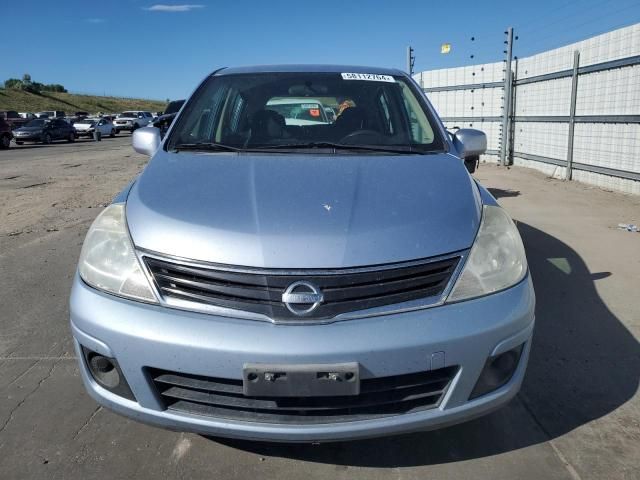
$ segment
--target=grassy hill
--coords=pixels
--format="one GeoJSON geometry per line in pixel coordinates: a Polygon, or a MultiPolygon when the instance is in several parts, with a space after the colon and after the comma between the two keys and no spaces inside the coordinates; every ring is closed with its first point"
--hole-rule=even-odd
{"type": "Polygon", "coordinates": [[[19,90],[7,89],[0,89],[0,110],[13,110],[23,112],[36,112],[46,110],[62,110],[68,114],[77,111],[86,111],[90,113],[102,112],[107,113],[114,113],[126,110],[136,110],[163,111],[166,104],[164,101],[83,95],[66,93],[46,92],[35,94],[19,90]]]}

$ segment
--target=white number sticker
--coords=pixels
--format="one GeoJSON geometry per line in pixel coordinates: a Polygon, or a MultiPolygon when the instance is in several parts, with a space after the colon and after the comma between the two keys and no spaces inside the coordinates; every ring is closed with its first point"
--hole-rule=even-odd
{"type": "Polygon", "coordinates": [[[352,80],[371,81],[384,82],[395,83],[395,79],[391,76],[387,75],[376,74],[364,73],[341,73],[343,80],[352,80]]]}

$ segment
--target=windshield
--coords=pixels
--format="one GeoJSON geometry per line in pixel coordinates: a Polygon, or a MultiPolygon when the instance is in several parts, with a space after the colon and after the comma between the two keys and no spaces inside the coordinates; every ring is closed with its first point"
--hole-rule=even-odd
{"type": "Polygon", "coordinates": [[[123,113],[118,116],[121,117],[133,117],[137,118],[138,114],[137,112],[123,112],[123,113]]]}
{"type": "Polygon", "coordinates": [[[42,119],[35,119],[30,121],[24,126],[29,127],[41,127],[48,123],[48,120],[42,119]]]}
{"type": "Polygon", "coordinates": [[[173,150],[183,145],[193,148],[202,145],[232,147],[239,150],[245,149],[344,146],[383,147],[388,150],[401,148],[417,153],[443,150],[444,144],[419,92],[403,76],[370,75],[339,73],[256,73],[212,76],[196,92],[183,111],[167,143],[167,149],[173,150]]]}
{"type": "Polygon", "coordinates": [[[84,119],[76,120],[75,124],[87,124],[91,125],[95,124],[97,120],[93,119],[85,118],[84,119]]]}

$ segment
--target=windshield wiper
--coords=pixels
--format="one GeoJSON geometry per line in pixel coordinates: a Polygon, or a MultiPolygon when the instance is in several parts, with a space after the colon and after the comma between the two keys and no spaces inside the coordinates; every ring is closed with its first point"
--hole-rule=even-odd
{"type": "Polygon", "coordinates": [[[198,151],[250,152],[258,152],[288,150],[321,149],[332,149],[335,151],[339,150],[388,153],[401,154],[426,154],[423,151],[414,149],[410,146],[404,146],[392,147],[372,145],[352,145],[329,142],[313,142],[294,144],[268,145],[244,148],[213,142],[200,142],[198,143],[184,143],[178,144],[172,147],[173,151],[187,150],[198,151]]]}
{"type": "Polygon", "coordinates": [[[363,151],[404,154],[424,154],[423,151],[413,149],[411,146],[404,146],[392,147],[373,145],[353,145],[330,142],[310,142],[308,143],[273,145],[266,145],[257,147],[253,147],[248,150],[252,151],[275,150],[302,149],[317,149],[328,148],[336,150],[363,151]]]}
{"type": "Polygon", "coordinates": [[[200,151],[229,151],[238,152],[244,150],[241,148],[223,144],[210,142],[200,142],[198,143],[181,143],[176,145],[172,147],[173,151],[187,150],[200,151]]]}

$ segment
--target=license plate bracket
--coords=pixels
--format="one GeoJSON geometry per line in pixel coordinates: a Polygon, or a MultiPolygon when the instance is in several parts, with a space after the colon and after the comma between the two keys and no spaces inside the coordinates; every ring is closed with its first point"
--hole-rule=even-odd
{"type": "Polygon", "coordinates": [[[245,396],[268,397],[310,397],[333,396],[350,396],[360,394],[359,364],[355,362],[335,364],[306,364],[302,365],[246,363],[243,368],[243,392],[245,396]]]}

